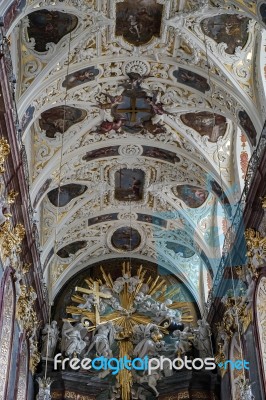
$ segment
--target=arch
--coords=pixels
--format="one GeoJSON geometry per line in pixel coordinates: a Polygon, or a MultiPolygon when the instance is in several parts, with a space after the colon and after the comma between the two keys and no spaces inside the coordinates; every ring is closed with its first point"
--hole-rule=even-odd
{"type": "Polygon", "coordinates": [[[7,394],[9,379],[9,372],[11,360],[12,348],[12,343],[14,327],[15,310],[16,300],[15,302],[16,297],[13,279],[12,278],[13,270],[9,267],[5,272],[3,277],[1,286],[0,291],[0,307],[1,311],[0,320],[0,357],[1,361],[0,376],[0,392],[2,395],[1,399],[5,399],[7,394]]]}

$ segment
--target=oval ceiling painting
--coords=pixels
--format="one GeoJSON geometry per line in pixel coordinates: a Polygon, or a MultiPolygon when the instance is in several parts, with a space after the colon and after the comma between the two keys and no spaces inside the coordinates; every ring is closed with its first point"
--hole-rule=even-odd
{"type": "Polygon", "coordinates": [[[56,11],[42,10],[38,10],[28,15],[29,22],[28,33],[29,38],[34,38],[35,42],[35,50],[39,52],[43,52],[47,51],[47,44],[52,43],[57,44],[65,35],[69,33],[75,29],[78,23],[78,18],[73,15],[56,11]]]}
{"type": "Polygon", "coordinates": [[[202,29],[205,34],[210,37],[218,43],[226,43],[227,45],[225,52],[229,54],[234,54],[237,47],[244,47],[248,39],[248,27],[249,19],[245,17],[239,15],[231,14],[233,15],[226,14],[221,15],[216,15],[216,16],[204,19],[201,24],[202,29]]]}
{"type": "Polygon", "coordinates": [[[71,183],[71,184],[64,185],[59,188],[54,189],[50,191],[47,195],[50,201],[53,205],[57,207],[61,207],[65,206],[73,199],[81,195],[86,191],[87,187],[86,185],[83,185],[71,183]]]}
{"type": "Polygon", "coordinates": [[[126,226],[127,227],[122,227],[117,229],[113,234],[111,240],[112,246],[118,250],[129,251],[130,251],[134,250],[139,247],[139,246],[141,242],[141,237],[139,233],[136,229],[126,226]]]}
{"type": "Polygon", "coordinates": [[[188,207],[193,208],[197,208],[201,206],[206,200],[208,196],[209,192],[201,188],[196,187],[188,185],[180,185],[173,189],[173,193],[185,203],[188,207]]]}
{"type": "Polygon", "coordinates": [[[45,131],[46,136],[49,138],[55,138],[56,133],[63,133],[69,129],[72,126],[77,123],[82,121],[88,113],[84,110],[64,105],[62,106],[55,107],[45,111],[41,114],[41,118],[39,121],[40,128],[45,131]]]}
{"type": "Polygon", "coordinates": [[[85,241],[77,241],[67,245],[60,249],[57,253],[58,256],[62,258],[67,258],[71,255],[73,255],[77,253],[77,252],[85,247],[86,247],[87,242],[85,241]]]}
{"type": "Polygon", "coordinates": [[[202,136],[208,136],[210,142],[217,143],[218,138],[224,135],[227,128],[226,119],[223,115],[215,114],[208,112],[200,112],[198,113],[190,113],[184,114],[180,116],[182,122],[186,125],[195,130],[202,136]]]}

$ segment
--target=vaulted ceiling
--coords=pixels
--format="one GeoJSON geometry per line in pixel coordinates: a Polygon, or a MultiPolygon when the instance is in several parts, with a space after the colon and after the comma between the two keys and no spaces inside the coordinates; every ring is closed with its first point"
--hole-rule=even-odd
{"type": "Polygon", "coordinates": [[[219,262],[224,234],[235,204],[239,198],[248,157],[258,140],[265,117],[265,101],[261,69],[261,50],[265,17],[264,1],[153,0],[51,0],[43,2],[31,0],[8,5],[4,23],[6,27],[17,81],[16,88],[17,107],[29,166],[30,192],[40,237],[45,278],[54,295],[72,276],[86,267],[102,260],[127,256],[160,264],[176,275],[187,287],[201,308],[219,262]],[[141,88],[142,96],[134,96],[134,106],[130,92],[141,88]],[[156,118],[145,123],[144,112],[156,118]],[[128,120],[122,123],[116,113],[128,120]],[[132,76],[143,77],[132,82],[132,76]]]}

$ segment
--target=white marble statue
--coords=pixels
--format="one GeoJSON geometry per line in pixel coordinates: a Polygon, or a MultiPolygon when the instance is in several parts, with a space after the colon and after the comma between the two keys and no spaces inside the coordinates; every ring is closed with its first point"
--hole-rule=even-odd
{"type": "Polygon", "coordinates": [[[200,356],[201,357],[203,358],[212,357],[212,353],[211,336],[211,331],[208,323],[204,320],[199,320],[197,321],[198,325],[198,329],[194,331],[195,336],[194,343],[195,347],[199,350],[200,356]]]}
{"type": "Polygon", "coordinates": [[[58,340],[59,332],[56,321],[52,321],[50,325],[46,324],[42,331],[42,345],[41,356],[44,357],[51,358],[55,355],[54,354],[58,340]]]}
{"type": "MultiPolygon", "coordinates": [[[[105,285],[100,286],[100,292],[113,296],[111,297],[106,299],[104,298],[100,299],[100,306],[104,305],[106,307],[108,305],[112,307],[115,310],[119,311],[123,309],[120,304],[119,300],[115,297],[113,292],[112,289],[111,289],[105,285]]],[[[100,311],[101,311],[101,307],[100,307],[100,311]]]]}
{"type": "Polygon", "coordinates": [[[91,311],[92,310],[94,306],[95,300],[94,296],[92,295],[83,294],[82,298],[83,297],[85,301],[85,303],[82,303],[77,306],[77,307],[81,309],[85,309],[89,311],[91,311]]]}
{"type": "Polygon", "coordinates": [[[256,285],[255,278],[254,280],[250,273],[247,273],[246,277],[246,281],[248,285],[248,286],[247,290],[246,295],[244,298],[245,302],[248,303],[246,309],[249,310],[252,308],[253,302],[253,296],[255,289],[256,285]]]}
{"type": "Polygon", "coordinates": [[[132,400],[146,400],[146,398],[147,398],[145,394],[144,395],[145,389],[143,387],[139,386],[136,391],[133,387],[131,390],[131,392],[132,400]]]}
{"type": "Polygon", "coordinates": [[[138,311],[145,313],[149,313],[153,315],[154,319],[155,322],[159,324],[163,319],[169,318],[174,321],[179,323],[181,319],[181,315],[180,311],[173,309],[169,308],[169,307],[172,303],[173,302],[169,299],[162,303],[157,301],[148,296],[138,294],[141,296],[136,299],[136,303],[138,307],[138,311]]]}
{"type": "Polygon", "coordinates": [[[190,329],[191,328],[187,327],[183,330],[185,331],[176,330],[173,332],[173,336],[176,340],[175,343],[175,347],[176,351],[181,353],[182,354],[186,353],[187,352],[191,349],[191,345],[192,345],[190,341],[192,333],[191,334],[190,329]]]}
{"type": "Polygon", "coordinates": [[[123,277],[121,277],[117,278],[114,282],[113,287],[114,292],[119,294],[123,289],[125,284],[127,283],[127,289],[129,293],[133,293],[135,289],[140,282],[140,278],[137,276],[131,277],[126,274],[124,274],[123,277]]]}
{"type": "Polygon", "coordinates": [[[158,369],[154,369],[153,371],[152,369],[150,376],[147,372],[147,371],[142,375],[141,375],[135,372],[137,371],[133,371],[133,380],[137,383],[141,385],[144,383],[147,383],[150,388],[152,389],[155,394],[155,398],[159,396],[159,392],[158,392],[156,387],[157,385],[157,383],[161,376],[160,374],[160,370],[158,369]]]}
{"type": "Polygon", "coordinates": [[[112,352],[111,347],[114,341],[114,337],[115,331],[114,327],[111,322],[107,322],[98,326],[94,332],[94,335],[91,343],[88,349],[87,354],[95,347],[97,357],[103,356],[107,358],[111,358],[112,356],[112,352]]]}
{"type": "Polygon", "coordinates": [[[21,285],[22,277],[22,273],[17,270],[16,269],[15,278],[15,286],[16,296],[16,300],[17,302],[21,294],[21,285]]]}
{"type": "Polygon", "coordinates": [[[161,348],[163,344],[161,341],[162,337],[162,335],[157,325],[150,323],[144,328],[143,332],[144,338],[136,345],[132,354],[136,357],[144,358],[145,356],[149,356],[151,357],[156,356],[158,352],[161,348]]]}
{"type": "Polygon", "coordinates": [[[81,333],[80,333],[84,328],[82,324],[80,323],[74,326],[72,326],[70,322],[66,321],[65,321],[62,328],[62,330],[61,351],[67,355],[65,356],[71,356],[74,354],[78,356],[79,355],[80,355],[86,346],[86,342],[81,338],[81,333]]]}
{"type": "Polygon", "coordinates": [[[171,318],[172,319],[175,321],[179,321],[181,318],[181,313],[177,310],[171,309],[168,307],[172,304],[172,300],[168,299],[163,303],[159,304],[159,309],[156,314],[156,318],[157,317],[161,319],[171,318]]]}

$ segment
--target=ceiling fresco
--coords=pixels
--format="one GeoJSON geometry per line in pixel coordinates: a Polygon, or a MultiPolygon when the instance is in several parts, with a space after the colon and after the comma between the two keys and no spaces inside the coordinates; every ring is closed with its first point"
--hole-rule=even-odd
{"type": "Polygon", "coordinates": [[[262,4],[260,7],[260,12],[263,22],[266,23],[266,4],[262,4]]]}
{"type": "Polygon", "coordinates": [[[180,67],[181,68],[179,68],[173,72],[173,75],[179,83],[186,85],[203,93],[210,90],[210,87],[206,78],[198,74],[188,70],[180,67]]]}
{"type": "Polygon", "coordinates": [[[28,34],[29,38],[33,38],[35,41],[35,50],[39,52],[43,52],[47,51],[47,43],[53,43],[57,44],[64,36],[75,29],[78,23],[78,19],[76,16],[56,11],[43,10],[39,10],[32,13],[28,16],[29,20],[28,34]]]}
{"type": "Polygon", "coordinates": [[[144,171],[137,169],[127,169],[123,168],[115,172],[115,199],[122,201],[139,201],[143,199],[143,191],[145,175],[144,171]]]}
{"type": "MultiPolygon", "coordinates": [[[[174,164],[180,162],[180,158],[173,152],[156,147],[147,146],[143,145],[142,148],[142,152],[141,156],[160,160],[174,164]]],[[[99,149],[90,151],[86,153],[87,154],[81,158],[87,162],[95,160],[99,158],[104,158],[108,157],[119,156],[119,146],[111,146],[109,147],[103,147],[99,149]]]]}
{"type": "Polygon", "coordinates": [[[156,0],[126,0],[126,1],[116,3],[116,30],[115,32],[117,36],[122,36],[128,42],[136,46],[139,46],[148,43],[154,36],[159,37],[160,35],[163,7],[160,3],[159,5],[156,0]]]}
{"type": "Polygon", "coordinates": [[[139,246],[141,242],[141,237],[139,233],[136,229],[129,227],[121,227],[116,230],[113,234],[111,240],[111,242],[114,248],[118,250],[127,251],[132,251],[139,247],[139,246]]]}
{"type": "Polygon", "coordinates": [[[244,17],[240,15],[233,15],[225,14],[223,15],[218,15],[214,17],[210,18],[204,19],[201,24],[204,33],[210,37],[218,43],[224,43],[228,46],[225,51],[229,54],[234,54],[237,47],[244,47],[247,41],[248,37],[248,25],[249,19],[244,17]]]}
{"type": "Polygon", "coordinates": [[[100,223],[104,222],[117,220],[118,214],[119,213],[109,213],[111,214],[106,214],[98,216],[88,219],[88,226],[89,226],[100,223]]]}
{"type": "Polygon", "coordinates": [[[58,207],[62,207],[66,205],[73,199],[81,195],[87,190],[87,186],[71,183],[73,184],[70,184],[64,185],[59,188],[54,189],[47,194],[48,197],[50,201],[54,206],[58,207]]]}
{"type": "Polygon", "coordinates": [[[239,115],[240,124],[243,129],[250,139],[251,143],[256,144],[256,131],[254,126],[251,120],[246,111],[241,111],[240,110],[239,115]]]}
{"type": "Polygon", "coordinates": [[[199,113],[191,113],[185,114],[180,117],[183,123],[197,131],[201,136],[208,136],[210,142],[217,142],[218,139],[225,134],[227,127],[226,118],[223,116],[204,111],[199,113]]]}
{"type": "Polygon", "coordinates": [[[139,221],[156,225],[161,227],[166,228],[167,225],[167,221],[156,216],[151,215],[143,214],[138,213],[138,221],[139,221]]]}
{"type": "Polygon", "coordinates": [[[143,146],[143,151],[142,155],[148,157],[157,159],[161,160],[174,164],[180,161],[179,157],[174,153],[170,151],[165,150],[158,148],[153,147],[143,146]]]}
{"type": "Polygon", "coordinates": [[[180,254],[185,258],[189,258],[193,256],[195,253],[194,251],[190,249],[185,246],[175,243],[168,242],[167,244],[167,248],[174,251],[177,255],[178,253],[180,254]]]}
{"type": "Polygon", "coordinates": [[[82,159],[88,162],[99,158],[103,158],[107,157],[118,156],[119,154],[118,152],[119,146],[111,146],[109,147],[105,147],[95,150],[90,151],[86,153],[86,154],[82,159]]]}
{"type": "Polygon", "coordinates": [[[178,197],[189,207],[193,208],[197,208],[201,206],[206,200],[208,196],[208,191],[204,190],[204,189],[191,186],[180,185],[173,189],[174,194],[178,197]]]}
{"type": "Polygon", "coordinates": [[[39,121],[40,128],[45,131],[46,136],[49,138],[54,138],[57,132],[62,133],[68,130],[72,126],[83,120],[87,115],[86,111],[72,107],[68,106],[59,106],[50,109],[46,111],[41,114],[41,118],[39,121]]]}
{"type": "Polygon", "coordinates": [[[86,247],[87,242],[85,241],[76,241],[65,246],[59,250],[57,251],[57,255],[62,258],[67,258],[71,255],[76,254],[77,252],[85,247],[86,247]]]}
{"type": "Polygon", "coordinates": [[[247,144],[252,152],[260,134],[266,109],[262,82],[255,59],[264,11],[263,5],[257,7],[261,17],[234,1],[127,0],[123,1],[79,0],[51,1],[46,7],[37,0],[26,2],[18,0],[5,6],[5,26],[12,27],[8,33],[10,48],[16,73],[16,98],[22,138],[28,158],[30,195],[34,207],[41,245],[41,260],[46,280],[51,272],[53,296],[65,282],[75,274],[105,258],[111,266],[113,257],[129,258],[130,248],[141,262],[153,265],[159,262],[189,289],[201,308],[200,296],[208,290],[199,284],[199,266],[203,262],[210,276],[214,276],[218,249],[211,248],[208,236],[213,222],[217,220],[217,202],[221,203],[225,225],[230,216],[232,205],[240,198],[242,173],[237,147],[241,140],[241,131],[247,134],[247,144]],[[53,241],[57,235],[57,247],[53,241]],[[17,47],[24,50],[18,54],[17,47]]]}
{"type": "Polygon", "coordinates": [[[65,80],[63,81],[62,86],[68,89],[70,89],[82,84],[84,84],[94,80],[97,76],[99,74],[99,70],[94,67],[90,67],[79,70],[68,75],[67,76],[65,80]]]}

